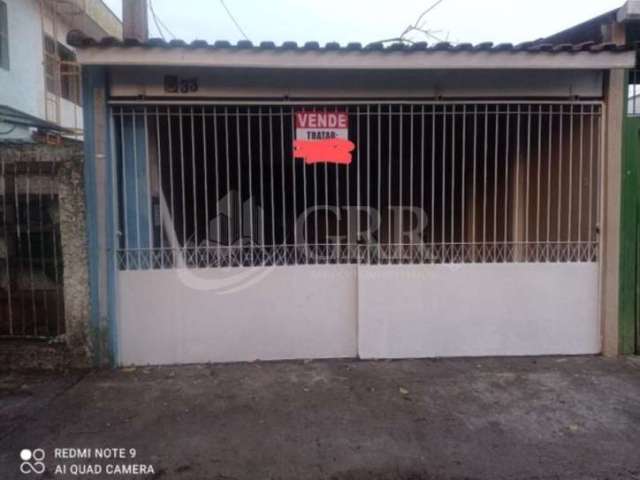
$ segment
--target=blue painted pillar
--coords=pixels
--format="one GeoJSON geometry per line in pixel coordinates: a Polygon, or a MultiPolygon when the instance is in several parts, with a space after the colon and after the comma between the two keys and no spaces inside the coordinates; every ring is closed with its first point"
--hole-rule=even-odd
{"type": "Polygon", "coordinates": [[[87,218],[90,301],[89,324],[93,358],[95,366],[114,365],[117,358],[116,297],[115,226],[114,167],[110,150],[110,125],[107,101],[108,97],[108,71],[103,67],[87,66],[82,69],[85,161],[84,166],[87,218]]]}

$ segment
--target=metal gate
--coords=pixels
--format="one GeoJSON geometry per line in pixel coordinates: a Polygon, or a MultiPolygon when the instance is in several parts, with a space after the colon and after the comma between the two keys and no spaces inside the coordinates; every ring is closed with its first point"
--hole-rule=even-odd
{"type": "Polygon", "coordinates": [[[505,101],[235,102],[187,104],[111,102],[111,125],[118,232],[116,260],[119,270],[119,321],[121,363],[159,363],[350,356],[368,357],[577,353],[597,353],[600,349],[597,298],[601,170],[603,158],[603,103],[596,101],[505,101]],[[349,140],[356,144],[351,164],[306,163],[294,156],[295,114],[303,111],[347,113],[349,140]],[[189,271],[222,287],[212,294],[184,274],[189,271]],[[458,288],[477,294],[460,303],[458,288]]]}
{"type": "Polygon", "coordinates": [[[113,125],[117,166],[120,234],[118,263],[122,269],[174,269],[178,253],[191,268],[273,265],[335,264],[569,262],[589,262],[597,260],[598,191],[602,143],[602,104],[598,102],[490,103],[333,103],[329,104],[153,105],[113,105],[113,125]],[[335,110],[349,113],[349,136],[357,146],[351,166],[320,164],[309,166],[293,157],[294,114],[306,110],[335,110]]]}

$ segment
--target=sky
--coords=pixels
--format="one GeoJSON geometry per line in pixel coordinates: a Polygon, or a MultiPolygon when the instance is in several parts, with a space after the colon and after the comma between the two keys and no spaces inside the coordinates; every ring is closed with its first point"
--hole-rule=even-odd
{"type": "MultiPolygon", "coordinates": [[[[367,43],[399,36],[408,25],[414,23],[418,17],[435,0],[224,0],[226,5],[248,37],[254,44],[268,39],[279,44],[290,39],[299,43],[313,40],[322,43],[336,41],[342,44],[352,41],[367,43]]],[[[624,0],[443,0],[426,18],[425,28],[439,38],[455,42],[477,43],[486,41],[515,43],[544,37],[621,6],[624,0]]],[[[220,0],[150,0],[158,17],[176,37],[188,41],[199,39],[210,41],[222,40],[236,41],[244,38],[226,12],[220,0]]],[[[122,0],[104,0],[115,13],[120,17],[122,0]]],[[[152,16],[149,20],[151,37],[159,36],[152,16]]],[[[418,33],[412,39],[433,42],[418,33]]],[[[173,38],[167,32],[167,39],[173,38]]]]}

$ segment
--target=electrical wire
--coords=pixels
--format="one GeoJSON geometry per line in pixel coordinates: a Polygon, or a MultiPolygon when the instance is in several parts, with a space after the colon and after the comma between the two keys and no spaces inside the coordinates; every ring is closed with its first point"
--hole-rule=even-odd
{"type": "Polygon", "coordinates": [[[224,1],[225,0],[219,0],[226,12],[229,17],[235,25],[243,37],[247,40],[249,40],[249,38],[244,31],[238,22],[232,14],[226,5],[224,1]]]}
{"type": "Polygon", "coordinates": [[[157,30],[163,40],[166,40],[165,36],[163,32],[163,28],[174,40],[176,37],[172,32],[162,21],[156,13],[153,4],[153,0],[149,0],[149,8],[157,30]]]}

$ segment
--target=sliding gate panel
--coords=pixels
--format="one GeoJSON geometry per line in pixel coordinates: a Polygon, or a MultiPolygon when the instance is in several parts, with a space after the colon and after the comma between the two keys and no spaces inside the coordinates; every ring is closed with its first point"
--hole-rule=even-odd
{"type": "Polygon", "coordinates": [[[356,356],[379,357],[504,354],[593,353],[598,349],[597,287],[599,246],[598,234],[603,105],[599,102],[433,102],[315,103],[304,102],[236,104],[217,102],[195,105],[112,105],[112,121],[119,234],[116,261],[119,268],[119,329],[120,363],[161,363],[356,356]],[[354,144],[351,161],[313,163],[294,157],[297,113],[346,113],[345,138],[354,144]]]}

